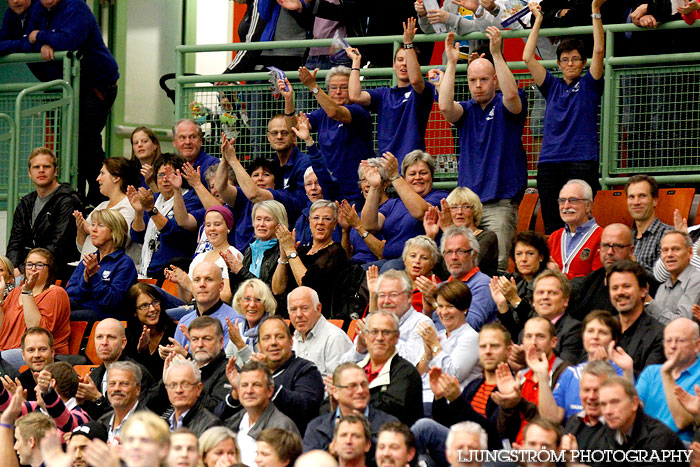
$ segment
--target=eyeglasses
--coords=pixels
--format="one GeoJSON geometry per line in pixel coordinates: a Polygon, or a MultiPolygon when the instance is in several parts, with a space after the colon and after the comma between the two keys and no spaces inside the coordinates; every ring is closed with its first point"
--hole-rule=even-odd
{"type": "Polygon", "coordinates": [[[463,204],[461,205],[450,205],[449,208],[454,211],[458,211],[460,210],[464,211],[473,209],[474,208],[473,205],[469,204],[463,204]]]}
{"type": "Polygon", "coordinates": [[[383,293],[384,292],[377,294],[378,299],[383,299],[388,298],[392,300],[394,300],[405,294],[405,292],[399,292],[383,293]]]}
{"type": "Polygon", "coordinates": [[[156,299],[155,299],[149,303],[144,303],[135,307],[139,311],[147,311],[151,308],[149,307],[158,308],[160,305],[160,301],[156,299]]]}
{"type": "Polygon", "coordinates": [[[570,63],[577,64],[584,60],[580,57],[572,57],[570,58],[562,58],[559,60],[562,64],[566,64],[570,63]]]}
{"type": "Polygon", "coordinates": [[[334,221],[334,219],[330,217],[325,216],[325,217],[318,216],[314,216],[310,218],[310,221],[317,222],[321,221],[322,220],[325,222],[329,223],[333,221],[334,221]]]}
{"type": "Polygon", "coordinates": [[[346,85],[336,86],[332,85],[328,87],[330,91],[336,91],[340,90],[344,91],[348,90],[348,85],[346,85]]]}
{"type": "Polygon", "coordinates": [[[372,337],[377,337],[380,333],[382,337],[390,337],[399,331],[383,329],[382,330],[374,329],[368,329],[364,332],[368,335],[372,337]]]}
{"type": "Polygon", "coordinates": [[[601,243],[600,248],[602,250],[608,250],[612,249],[615,253],[617,253],[621,252],[624,248],[629,247],[632,245],[630,244],[625,244],[613,243],[615,244],[607,243],[601,243]]]}
{"type": "Polygon", "coordinates": [[[42,263],[40,262],[36,263],[28,262],[26,263],[25,264],[25,268],[28,269],[33,269],[40,270],[47,266],[47,263],[42,263]]]}
{"type": "Polygon", "coordinates": [[[244,297],[239,300],[247,304],[254,303],[258,304],[263,302],[261,298],[253,297],[244,297]]]}
{"type": "Polygon", "coordinates": [[[165,178],[168,175],[164,172],[161,172],[159,173],[155,176],[159,179],[165,178]]]}
{"type": "Polygon", "coordinates": [[[560,205],[564,204],[568,201],[569,204],[575,204],[577,203],[586,201],[585,199],[579,198],[572,197],[568,198],[558,198],[557,201],[560,205]]]}
{"type": "Polygon", "coordinates": [[[366,381],[364,381],[360,383],[353,383],[346,385],[335,385],[336,388],[347,389],[351,390],[349,391],[354,391],[358,389],[358,388],[367,389],[369,388],[369,383],[366,381]]]}
{"type": "Polygon", "coordinates": [[[281,130],[283,131],[268,131],[268,132],[271,136],[276,137],[279,135],[286,137],[290,135],[290,132],[286,130],[281,130]]]}
{"type": "Polygon", "coordinates": [[[457,249],[455,250],[448,250],[444,251],[443,256],[450,256],[455,254],[461,256],[465,256],[468,254],[472,253],[473,249],[457,249]]]}
{"type": "Polygon", "coordinates": [[[196,383],[184,381],[184,382],[173,383],[169,383],[165,384],[166,389],[176,390],[180,389],[189,390],[196,386],[199,383],[196,383]]]}

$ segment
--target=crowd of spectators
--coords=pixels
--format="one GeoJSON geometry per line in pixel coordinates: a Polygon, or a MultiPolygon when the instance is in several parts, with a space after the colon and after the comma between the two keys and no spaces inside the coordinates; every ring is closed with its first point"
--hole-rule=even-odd
{"type": "MultiPolygon", "coordinates": [[[[404,32],[393,62],[397,86],[364,90],[359,76],[364,56],[352,46],[332,55],[326,48],[310,53],[296,83],[277,81],[285,111],[266,117],[266,137],[274,159],[258,158],[243,166],[232,141],[223,135],[220,155],[203,152],[203,132],[197,122],[184,118],[173,126],[174,153],[163,153],[154,131],[142,126],[132,132],[132,158],[84,158],[92,135],[102,121],[94,114],[84,137],[81,103],[81,174],[96,180],[87,202],[71,185],[58,183],[58,160],[51,148],[35,148],[28,156],[28,174],[36,190],[22,198],[15,212],[6,257],[0,258],[0,455],[7,466],[171,466],[410,465],[459,466],[469,451],[510,449],[511,443],[529,449],[685,450],[676,465],[700,465],[700,303],[699,232],[677,213],[672,227],[656,218],[659,185],[651,175],[632,175],[624,188],[632,224],[598,225],[591,212],[599,180],[596,114],[603,90],[604,14],[615,20],[620,8],[602,1],[529,4],[531,29],[522,57],[547,104],[537,183],[547,235],[517,228],[518,207],[528,183],[522,139],[529,103],[503,58],[500,23],[508,9],[497,0],[446,0],[440,10],[391,1],[370,5],[358,0],[249,0],[242,36],[248,41],[345,36],[404,32]],[[435,158],[424,151],[427,120],[434,102],[460,138],[458,187],[449,192],[434,188],[435,158]],[[540,27],[576,25],[593,22],[593,36],[584,40],[561,38],[555,51],[562,78],[552,75],[538,62],[540,27]],[[461,49],[454,36],[473,30],[486,31],[489,56],[472,56],[467,71],[470,101],[455,101],[455,77],[461,49]],[[80,377],[70,362],[71,322],[87,321],[99,364],[80,377]],[[422,77],[414,36],[447,28],[443,69],[422,77]],[[320,107],[307,115],[297,110],[298,91],[308,93],[320,107]],[[316,82],[316,68],[330,68],[324,89],[316,82]],[[371,115],[376,114],[378,158],[373,148],[371,115]]],[[[1,52],[41,50],[46,59],[62,48],[83,50],[86,91],[102,102],[92,111],[108,111],[118,73],[94,33],[80,0],[12,0],[0,36],[1,52]]],[[[239,53],[228,72],[270,65],[291,70],[303,65],[303,49],[239,53]]],[[[630,20],[644,27],[669,19],[661,1],[630,8],[630,20]]],[[[697,0],[677,8],[689,23],[700,10],[697,0]]],[[[387,53],[377,46],[362,52],[380,65],[387,53]]]]}

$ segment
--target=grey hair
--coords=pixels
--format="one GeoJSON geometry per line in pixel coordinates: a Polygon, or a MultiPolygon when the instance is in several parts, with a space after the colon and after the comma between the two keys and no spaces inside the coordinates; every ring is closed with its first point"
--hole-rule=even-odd
{"type": "Polygon", "coordinates": [[[478,257],[480,251],[480,247],[477,239],[472,231],[466,227],[453,225],[449,227],[445,230],[441,240],[440,248],[440,252],[444,255],[446,241],[450,238],[460,235],[466,237],[468,241],[472,250],[472,257],[478,257]]]}
{"type": "Polygon", "coordinates": [[[301,289],[309,294],[311,299],[314,310],[318,308],[320,301],[317,291],[310,287],[305,286],[301,286],[292,290],[287,296],[287,308],[289,312],[289,298],[292,294],[301,289]]]}
{"type": "Polygon", "coordinates": [[[592,360],[586,364],[582,370],[581,374],[587,373],[597,377],[605,376],[607,377],[616,376],[617,374],[613,367],[611,366],[609,362],[602,360],[592,360]]]}
{"type": "MultiPolygon", "coordinates": [[[[388,177],[385,169],[382,165],[383,159],[379,157],[367,158],[366,161],[369,166],[377,168],[382,181],[383,182],[387,181],[388,177]]],[[[361,164],[358,168],[358,180],[363,178],[364,172],[361,164]]]]}
{"type": "Polygon", "coordinates": [[[405,262],[408,252],[413,248],[419,248],[429,252],[430,260],[433,266],[435,265],[439,258],[440,254],[438,250],[438,247],[434,240],[425,235],[419,235],[406,241],[404,247],[402,254],[402,260],[405,262]]]}
{"type": "Polygon", "coordinates": [[[251,288],[254,295],[262,300],[265,312],[271,314],[275,314],[277,306],[277,302],[272,292],[267,284],[258,278],[253,278],[245,281],[239,285],[232,299],[232,306],[236,312],[244,314],[243,310],[241,309],[240,302],[245,294],[247,288],[251,288]]]}
{"type": "MultiPolygon", "coordinates": [[[[219,163],[217,163],[210,166],[205,170],[204,175],[205,180],[209,181],[215,178],[218,169],[219,163]]],[[[233,184],[237,186],[237,180],[231,166],[228,166],[227,173],[228,181],[233,184]]],[[[210,183],[210,186],[214,185],[210,183]]]]}
{"type": "Polygon", "coordinates": [[[685,244],[686,248],[691,248],[693,245],[693,241],[689,234],[685,232],[679,230],[671,229],[673,230],[668,230],[662,235],[662,239],[669,235],[675,234],[680,235],[683,237],[685,244]]]}
{"type": "Polygon", "coordinates": [[[400,322],[398,316],[394,313],[389,311],[383,310],[375,310],[368,315],[366,323],[368,325],[371,318],[375,316],[385,316],[391,318],[395,329],[398,333],[400,330],[400,322]]]}
{"type": "Polygon", "coordinates": [[[405,176],[407,169],[411,166],[419,162],[423,162],[428,166],[431,176],[434,176],[435,168],[435,158],[428,153],[418,149],[412,151],[405,155],[401,167],[401,173],[405,176]]]}
{"type": "Polygon", "coordinates": [[[381,284],[384,280],[399,280],[402,286],[405,293],[410,294],[413,292],[413,286],[412,282],[410,278],[406,272],[402,270],[398,270],[390,269],[378,277],[376,285],[376,292],[377,294],[381,284]]]}
{"type": "Polygon", "coordinates": [[[480,447],[483,450],[488,449],[488,436],[485,430],[477,423],[470,421],[464,421],[451,426],[448,433],[445,445],[448,450],[456,434],[461,432],[474,434],[478,435],[480,447]]]}
{"type": "Polygon", "coordinates": [[[254,220],[256,213],[258,209],[262,209],[266,211],[274,217],[279,225],[283,225],[288,227],[289,222],[288,219],[288,215],[286,209],[283,204],[278,201],[274,200],[264,200],[254,204],[251,215],[254,220]]]}
{"type": "Polygon", "coordinates": [[[591,186],[585,181],[581,179],[571,179],[565,183],[566,184],[562,187],[562,191],[567,185],[577,184],[583,188],[583,196],[586,201],[593,202],[593,194],[591,186]]]}
{"type": "Polygon", "coordinates": [[[303,177],[304,182],[306,182],[306,179],[312,174],[316,175],[315,174],[315,172],[312,166],[309,166],[305,171],[303,177]]]}
{"type": "Polygon", "coordinates": [[[183,118],[176,121],[172,128],[173,138],[175,138],[177,134],[177,129],[179,125],[185,122],[188,122],[196,126],[199,138],[203,140],[204,136],[204,135],[203,131],[201,127],[197,122],[192,119],[187,118],[183,118]]]}
{"type": "Polygon", "coordinates": [[[109,373],[114,370],[127,371],[131,373],[137,386],[140,386],[142,382],[143,373],[140,367],[136,363],[129,361],[117,361],[112,363],[107,370],[107,377],[109,380],[109,373]]]}
{"type": "Polygon", "coordinates": [[[186,367],[191,369],[193,373],[196,383],[201,382],[201,372],[195,361],[187,359],[173,359],[170,364],[166,370],[163,376],[163,382],[166,383],[168,379],[169,373],[174,367],[186,367]]]}
{"type": "Polygon", "coordinates": [[[335,202],[323,199],[319,199],[312,204],[309,209],[309,218],[317,209],[326,208],[330,208],[336,221],[338,218],[338,208],[335,202]]]}
{"type": "Polygon", "coordinates": [[[331,78],[335,76],[344,76],[349,78],[351,73],[351,69],[347,66],[339,65],[341,66],[332,67],[328,72],[325,78],[325,85],[326,89],[329,89],[330,83],[331,78]]]}

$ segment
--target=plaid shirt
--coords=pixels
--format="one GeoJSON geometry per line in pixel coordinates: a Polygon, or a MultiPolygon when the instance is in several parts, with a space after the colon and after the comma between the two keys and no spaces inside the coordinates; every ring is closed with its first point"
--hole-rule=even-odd
{"type": "Polygon", "coordinates": [[[660,242],[663,235],[666,231],[673,229],[671,226],[663,223],[656,217],[648,228],[642,233],[641,238],[637,238],[637,228],[635,223],[632,228],[634,236],[634,254],[638,263],[642,265],[650,276],[654,277],[653,272],[655,260],[660,257],[660,242]]]}

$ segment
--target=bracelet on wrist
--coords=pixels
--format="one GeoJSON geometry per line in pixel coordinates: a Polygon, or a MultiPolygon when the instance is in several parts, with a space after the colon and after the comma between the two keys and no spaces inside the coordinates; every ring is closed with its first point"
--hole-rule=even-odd
{"type": "Polygon", "coordinates": [[[603,16],[599,13],[592,13],[591,16],[591,18],[596,19],[601,19],[602,17],[603,16]]]}
{"type": "Polygon", "coordinates": [[[400,176],[402,175],[399,174],[395,175],[396,176],[390,178],[389,181],[392,182],[402,177],[400,176]]]}
{"type": "Polygon", "coordinates": [[[414,48],[414,44],[412,43],[403,43],[402,47],[404,48],[402,49],[412,49],[414,48]]]}
{"type": "Polygon", "coordinates": [[[362,70],[358,67],[353,67],[352,66],[351,71],[358,71],[358,72],[362,70]]]}
{"type": "Polygon", "coordinates": [[[289,117],[293,117],[295,115],[296,111],[295,109],[290,112],[291,113],[284,112],[284,116],[289,117]]]}
{"type": "Polygon", "coordinates": [[[285,261],[278,258],[277,263],[281,265],[285,265],[289,264],[289,261],[287,260],[285,261]]]}
{"type": "Polygon", "coordinates": [[[14,430],[14,426],[13,424],[9,424],[0,422],[0,427],[7,428],[7,429],[14,430]]]}

